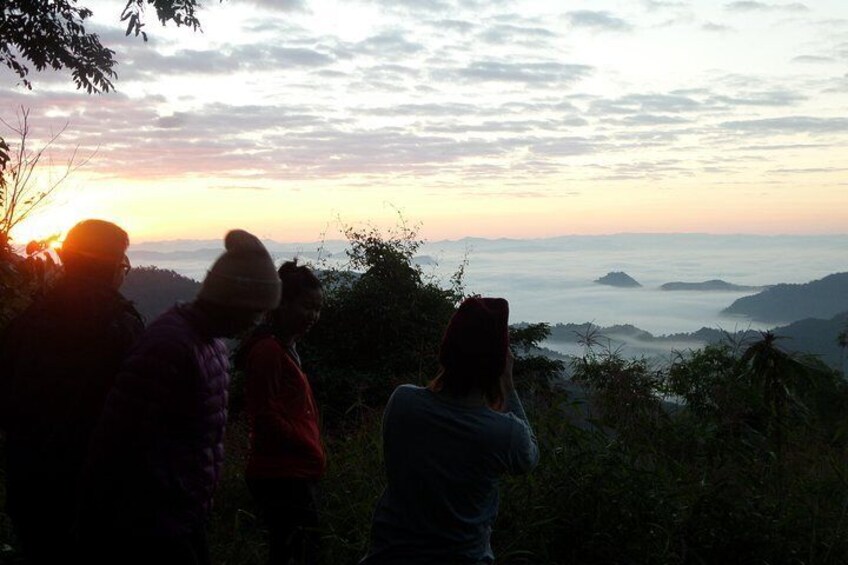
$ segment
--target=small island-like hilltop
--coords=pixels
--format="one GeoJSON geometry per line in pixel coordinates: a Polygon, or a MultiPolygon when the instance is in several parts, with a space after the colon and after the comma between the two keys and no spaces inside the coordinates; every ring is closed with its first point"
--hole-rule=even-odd
{"type": "Polygon", "coordinates": [[[630,288],[641,287],[641,284],[625,272],[618,271],[616,272],[609,272],[604,276],[594,281],[596,283],[611,286],[626,288],[630,288]]]}
{"type": "Polygon", "coordinates": [[[684,291],[688,290],[707,291],[758,291],[763,289],[763,287],[748,286],[735,284],[719,279],[715,279],[701,282],[671,282],[661,285],[660,289],[666,291],[684,291]]]}

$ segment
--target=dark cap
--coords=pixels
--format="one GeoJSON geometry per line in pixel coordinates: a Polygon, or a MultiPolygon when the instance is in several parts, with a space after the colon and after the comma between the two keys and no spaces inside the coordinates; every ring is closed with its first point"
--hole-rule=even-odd
{"type": "Polygon", "coordinates": [[[504,371],[509,343],[509,331],[508,327],[509,307],[507,300],[500,298],[471,297],[465,300],[451,319],[443,337],[439,358],[441,364],[447,371],[469,373],[477,376],[492,378],[499,376],[504,371]]]}

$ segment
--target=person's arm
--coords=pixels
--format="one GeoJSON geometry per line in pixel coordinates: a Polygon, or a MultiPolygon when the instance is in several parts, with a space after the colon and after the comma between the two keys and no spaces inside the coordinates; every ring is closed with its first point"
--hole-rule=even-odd
{"type": "Polygon", "coordinates": [[[537,441],[513,382],[512,373],[514,359],[512,353],[509,353],[502,381],[505,397],[505,410],[512,418],[509,447],[507,455],[507,471],[512,474],[520,474],[530,472],[539,462],[539,451],[537,441]]]}

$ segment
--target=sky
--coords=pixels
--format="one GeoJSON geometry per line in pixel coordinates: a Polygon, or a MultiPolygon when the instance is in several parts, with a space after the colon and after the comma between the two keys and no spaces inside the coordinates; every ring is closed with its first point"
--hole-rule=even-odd
{"type": "MultiPolygon", "coordinates": [[[[774,234],[832,234],[848,232],[848,3],[843,0],[774,1],[640,0],[545,1],[495,0],[230,0],[202,3],[202,33],[160,24],[147,12],[148,42],[125,36],[119,19],[123,1],[85,1],[94,12],[91,25],[118,60],[116,92],[95,96],[76,91],[66,71],[31,74],[34,89],[27,91],[9,70],[0,71],[0,116],[14,124],[16,108],[28,107],[35,142],[65,127],[53,148],[53,163],[64,164],[73,148],[85,163],[65,182],[51,205],[13,232],[17,241],[62,232],[84,217],[108,218],[127,228],[134,241],[185,238],[216,238],[234,226],[280,241],[315,241],[348,224],[394,225],[399,212],[429,239],[520,237],[531,238],[573,234],[692,232],[774,234]]],[[[43,183],[56,171],[43,168],[43,183]]]]}

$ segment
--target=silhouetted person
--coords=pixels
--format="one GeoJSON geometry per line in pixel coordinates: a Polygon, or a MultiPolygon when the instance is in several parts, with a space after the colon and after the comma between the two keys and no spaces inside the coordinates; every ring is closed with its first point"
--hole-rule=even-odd
{"type": "Polygon", "coordinates": [[[52,289],[34,303],[7,328],[0,355],[2,388],[0,412],[7,435],[6,489],[8,508],[27,563],[58,563],[67,559],[72,547],[72,527],[77,509],[77,490],[80,471],[86,456],[90,436],[97,422],[120,365],[143,329],[141,317],[130,302],[117,292],[130,266],[125,254],[129,243],[127,233],[115,224],[100,220],[86,220],[73,227],[68,233],[60,252],[65,273],[52,289]]]}
{"type": "Polygon", "coordinates": [[[279,307],[270,314],[268,323],[259,329],[242,345],[239,356],[246,377],[246,401],[250,438],[250,448],[245,475],[249,489],[262,512],[269,534],[269,565],[287,565],[292,560],[298,564],[315,564],[318,559],[318,514],[315,496],[317,482],[325,472],[325,454],[320,438],[318,409],[308,380],[302,369],[295,343],[318,321],[323,301],[322,284],[307,267],[288,261],[278,271],[282,284],[282,298],[279,307]]]}
{"type": "Polygon", "coordinates": [[[490,543],[491,530],[498,512],[498,480],[501,475],[524,473],[535,467],[539,456],[537,443],[512,382],[512,356],[509,350],[508,325],[508,303],[504,299],[470,298],[463,302],[449,323],[440,350],[441,372],[427,388],[403,384],[395,390],[385,409],[383,424],[383,440],[387,485],[374,513],[369,555],[360,562],[367,564],[426,564],[491,563],[494,559],[490,543]]]}
{"type": "Polygon", "coordinates": [[[132,564],[208,564],[205,523],[222,470],[229,381],[227,347],[222,338],[233,338],[254,326],[267,311],[277,307],[280,297],[280,282],[269,254],[258,239],[243,230],[230,231],[225,237],[226,250],[211,267],[194,302],[177,305],[152,322],[131,352],[118,375],[93,438],[85,476],[81,531],[85,562],[132,564]]]}

